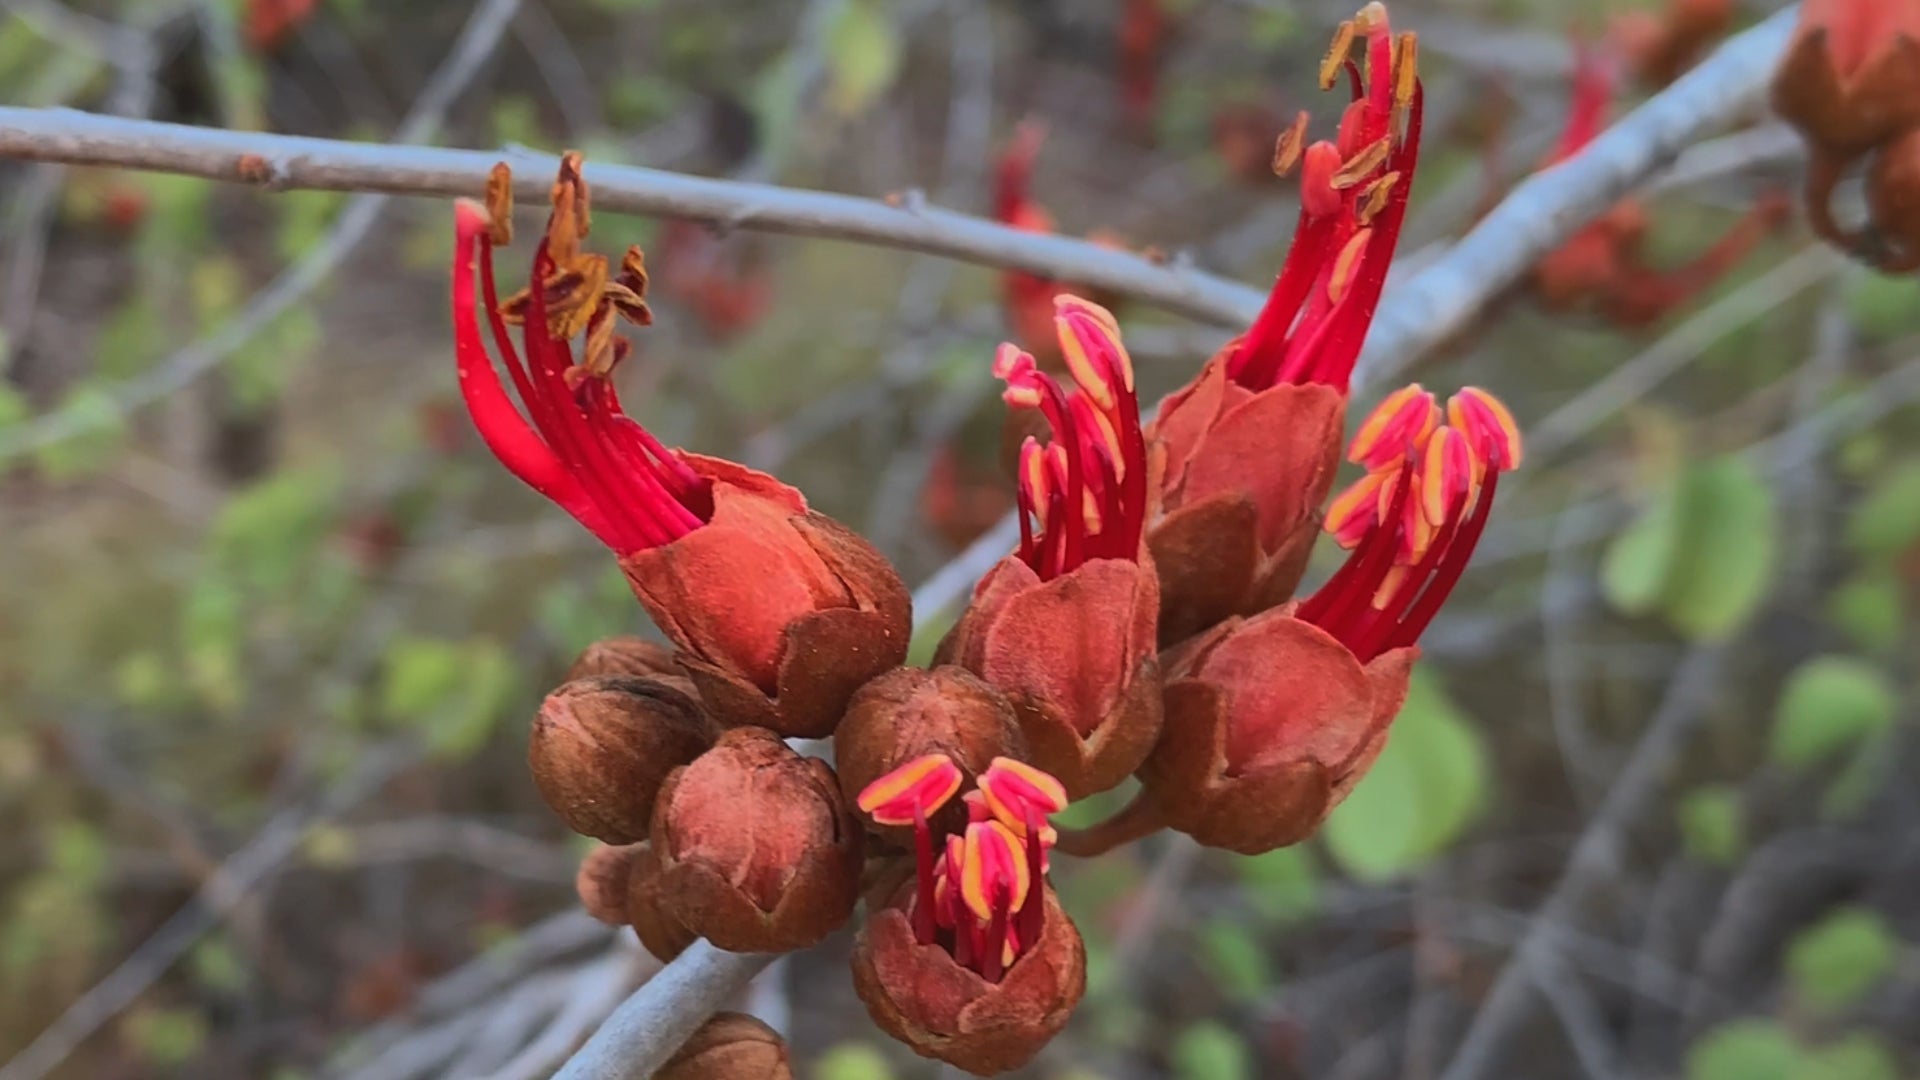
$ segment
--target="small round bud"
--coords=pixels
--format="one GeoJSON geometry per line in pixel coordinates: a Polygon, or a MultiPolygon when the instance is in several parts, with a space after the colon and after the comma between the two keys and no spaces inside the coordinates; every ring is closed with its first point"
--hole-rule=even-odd
{"type": "Polygon", "coordinates": [[[635,931],[643,947],[662,962],[671,962],[698,937],[663,908],[660,892],[661,880],[659,861],[654,855],[650,844],[633,845],[635,854],[627,881],[625,920],[635,931]]]}
{"type": "Polygon", "coordinates": [[[686,673],[675,660],[672,648],[635,636],[616,636],[595,641],[581,653],[567,672],[566,680],[598,676],[659,677],[684,678],[686,673]]]}
{"type": "Polygon", "coordinates": [[[777,1032],[756,1018],[739,1013],[723,1012],[716,1014],[700,1027],[654,1075],[654,1080],[792,1080],[793,1075],[786,1045],[777,1032]]]}
{"type": "MultiPolygon", "coordinates": [[[[1013,707],[997,689],[961,667],[946,665],[931,669],[899,668],[870,682],[854,696],[835,736],[836,768],[844,797],[853,804],[872,783],[914,759],[942,753],[960,767],[965,788],[997,757],[1024,757],[1025,745],[1013,707]]],[[[965,823],[966,809],[956,800],[943,810],[935,831],[954,832],[965,823]]],[[[903,844],[912,839],[911,827],[868,825],[878,835],[903,844]]]]}
{"type": "Polygon", "coordinates": [[[575,880],[576,892],[589,915],[601,922],[615,926],[626,924],[628,884],[635,860],[643,845],[598,845],[583,858],[575,880]]]}
{"type": "Polygon", "coordinates": [[[864,834],[841,793],[832,769],[823,762],[800,756],[769,731],[750,727],[730,729],[707,754],[667,777],[653,825],[653,848],[661,864],[660,896],[666,912],[719,948],[740,952],[781,952],[817,943],[848,920],[860,885],[864,834]]]}
{"type": "Polygon", "coordinates": [[[670,770],[693,760],[710,747],[719,732],[695,700],[660,680],[600,675],[564,684],[543,702],[532,729],[528,756],[535,783],[547,803],[574,831],[614,844],[630,844],[647,838],[657,791],[670,770]]]}

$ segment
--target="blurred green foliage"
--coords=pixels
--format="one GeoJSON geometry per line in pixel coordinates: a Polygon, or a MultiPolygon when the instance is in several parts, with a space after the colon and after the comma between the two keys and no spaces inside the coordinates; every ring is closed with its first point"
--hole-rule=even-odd
{"type": "Polygon", "coordinates": [[[1328,820],[1322,834],[1329,851],[1345,871],[1362,880],[1379,881],[1410,872],[1452,845],[1486,804],[1491,778],[1485,747],[1470,717],[1454,704],[1431,670],[1419,667],[1388,743],[1367,775],[1328,820]]]}

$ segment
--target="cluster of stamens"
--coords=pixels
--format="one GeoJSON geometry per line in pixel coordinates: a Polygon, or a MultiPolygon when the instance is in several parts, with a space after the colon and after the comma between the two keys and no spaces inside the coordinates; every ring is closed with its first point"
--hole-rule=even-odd
{"type": "Polygon", "coordinates": [[[1381,293],[1402,225],[1418,154],[1424,100],[1417,73],[1417,40],[1412,33],[1393,35],[1383,5],[1373,2],[1339,28],[1320,70],[1321,87],[1331,90],[1345,72],[1353,99],[1343,114],[1337,138],[1306,144],[1307,115],[1303,112],[1277,142],[1273,170],[1283,176],[1300,166],[1301,210],[1292,247],[1266,304],[1229,362],[1226,373],[1238,383],[1255,391],[1279,384],[1321,383],[1344,389],[1381,293]],[[1356,42],[1364,42],[1364,61],[1356,62],[1352,55],[1356,42]]]}
{"type": "Polygon", "coordinates": [[[917,875],[909,920],[919,943],[944,947],[960,965],[995,983],[1041,935],[1045,917],[1044,877],[1056,832],[1046,819],[1066,806],[1066,791],[1054,777],[1030,765],[1005,757],[995,758],[962,799],[968,816],[964,829],[945,835],[943,848],[936,853],[932,819],[958,795],[965,776],[950,756],[937,753],[916,758],[870,784],[859,796],[856,804],[879,825],[913,827],[917,875]]]}
{"type": "Polygon", "coordinates": [[[1013,407],[1039,409],[1053,433],[1047,445],[1030,436],[1021,446],[1017,497],[1021,527],[1020,558],[1047,581],[1094,558],[1135,559],[1138,555],[1147,509],[1146,453],[1132,366],[1113,316],[1106,309],[1073,295],[1055,296],[1055,327],[1073,387],[1068,389],[1038,367],[1032,355],[1011,344],[1003,344],[996,355],[992,372],[1007,384],[1002,398],[1013,407]]]}
{"type": "Polygon", "coordinates": [[[1432,394],[1415,384],[1391,395],[1369,415],[1350,445],[1348,459],[1366,469],[1365,475],[1330,503],[1324,528],[1352,554],[1330,580],[1300,606],[1297,617],[1317,625],[1348,647],[1364,663],[1389,650],[1415,643],[1462,574],[1487,521],[1500,473],[1519,466],[1523,452],[1517,426],[1504,404],[1482,390],[1467,387],[1448,400],[1444,413],[1432,394]]]}
{"type": "Polygon", "coordinates": [[[649,325],[646,270],[639,248],[629,248],[616,272],[605,256],[582,250],[590,225],[589,203],[577,153],[566,156],[552,190],[552,213],[533,262],[532,285],[501,301],[497,288],[491,249],[511,243],[511,187],[505,164],[496,166],[488,185],[486,206],[463,200],[458,206],[453,303],[460,382],[469,409],[488,446],[514,474],[559,504],[617,552],[627,553],[667,544],[701,526],[712,514],[710,484],[624,413],[610,377],[630,345],[614,333],[618,322],[649,325]],[[478,327],[484,318],[525,414],[517,407],[497,376],[478,327]],[[515,348],[508,326],[520,326],[524,356],[515,348]],[[581,361],[575,363],[572,339],[585,335],[581,361]],[[474,263],[478,263],[481,295],[475,296],[474,263]]]}

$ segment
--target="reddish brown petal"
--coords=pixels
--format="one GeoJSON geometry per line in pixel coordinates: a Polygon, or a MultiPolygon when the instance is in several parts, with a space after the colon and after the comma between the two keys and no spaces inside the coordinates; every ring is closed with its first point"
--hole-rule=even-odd
{"type": "Polygon", "coordinates": [[[985,630],[981,646],[979,674],[1011,696],[1031,695],[1056,705],[1080,735],[1086,735],[1114,707],[1128,677],[1155,648],[1152,633],[1143,631],[1157,609],[1157,581],[1136,564],[1125,560],[1096,559],[1067,574],[1011,596],[985,630]],[[1144,620],[1140,615],[1147,597],[1154,601],[1144,620]]]}
{"type": "Polygon", "coordinates": [[[1343,429],[1345,397],[1336,390],[1323,384],[1282,385],[1267,389],[1224,411],[1191,453],[1177,488],[1168,495],[1169,508],[1203,500],[1219,492],[1244,493],[1252,499],[1259,514],[1258,540],[1263,550],[1272,551],[1323,504],[1338,466],[1343,429]]]}
{"type": "Polygon", "coordinates": [[[1208,361],[1194,379],[1162,401],[1155,419],[1146,432],[1148,438],[1165,453],[1165,487],[1174,488],[1180,486],[1187,461],[1226,406],[1230,384],[1225,373],[1226,360],[1238,349],[1239,339],[1234,340],[1208,361]]]}
{"type": "Polygon", "coordinates": [[[1249,497],[1239,493],[1224,492],[1204,500],[1189,503],[1163,516],[1150,530],[1147,541],[1160,577],[1161,609],[1157,625],[1161,646],[1169,647],[1241,611],[1249,600],[1261,554],[1257,542],[1257,513],[1249,497]]]}
{"type": "Polygon", "coordinates": [[[995,984],[958,965],[939,945],[918,945],[903,909],[910,887],[896,894],[893,902],[874,913],[862,929],[851,958],[854,985],[877,1025],[923,1056],[943,1060],[976,1075],[992,1075],[1025,1065],[1063,1028],[1085,990],[1085,950],[1077,931],[1048,887],[1042,935],[995,984]]]}
{"type": "Polygon", "coordinates": [[[1312,761],[1331,768],[1349,759],[1370,731],[1373,719],[1372,692],[1366,672],[1346,647],[1319,628],[1292,617],[1282,609],[1249,619],[1208,654],[1199,676],[1222,690],[1228,718],[1225,745],[1229,773],[1251,772],[1275,762],[1312,761]]]}
{"type": "Polygon", "coordinates": [[[846,589],[792,524],[794,517],[782,503],[723,484],[714,485],[715,516],[708,524],[669,544],[629,554],[620,561],[634,592],[665,634],[693,656],[744,677],[768,693],[776,693],[786,629],[799,618],[821,609],[852,605],[846,589]]]}
{"type": "Polygon", "coordinates": [[[859,885],[862,840],[829,767],[819,761],[801,758],[771,733],[746,727],[727,732],[711,752],[671,776],[661,795],[651,844],[662,869],[659,893],[665,912],[718,947],[736,951],[784,951],[815,943],[844,923],[851,912],[859,885]]]}

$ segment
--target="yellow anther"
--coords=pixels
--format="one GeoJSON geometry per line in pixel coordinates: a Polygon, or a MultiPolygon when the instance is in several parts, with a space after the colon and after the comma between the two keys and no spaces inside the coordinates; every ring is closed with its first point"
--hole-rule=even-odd
{"type": "Polygon", "coordinates": [[[1342,301],[1351,285],[1361,258],[1371,238],[1371,228],[1362,228],[1351,237],[1336,258],[1328,284],[1328,298],[1336,304],[1342,301]]]}
{"type": "Polygon", "coordinates": [[[1344,163],[1334,174],[1332,185],[1337,190],[1345,190],[1356,186],[1367,179],[1368,175],[1384,164],[1391,152],[1392,140],[1390,136],[1384,136],[1365,147],[1344,163]]]}
{"type": "Polygon", "coordinates": [[[1309,117],[1305,111],[1301,111],[1290,126],[1281,133],[1276,141],[1272,165],[1272,170],[1276,176],[1283,178],[1288,175],[1300,159],[1305,149],[1309,117]]]}
{"type": "Polygon", "coordinates": [[[1351,53],[1356,36],[1355,20],[1341,22],[1337,28],[1332,42],[1320,65],[1319,82],[1322,90],[1332,89],[1336,84],[1340,74],[1351,53]]]}

